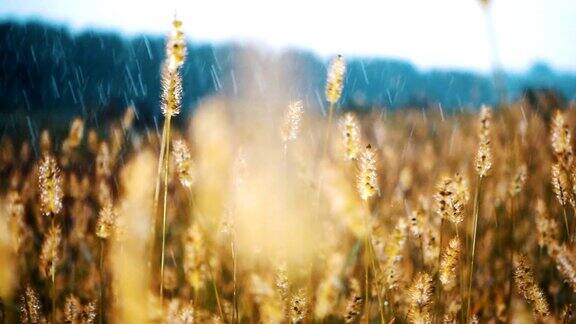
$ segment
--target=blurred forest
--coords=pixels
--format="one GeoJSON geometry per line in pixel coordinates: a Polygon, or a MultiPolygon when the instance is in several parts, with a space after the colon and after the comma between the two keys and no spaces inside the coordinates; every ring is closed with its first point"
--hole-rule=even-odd
{"type": "MultiPolygon", "coordinates": [[[[163,35],[126,37],[116,33],[95,30],[72,33],[67,28],[38,22],[19,23],[6,21],[0,24],[0,112],[4,115],[0,127],[15,123],[15,116],[41,116],[56,113],[59,117],[66,118],[80,115],[88,121],[120,114],[127,105],[135,105],[140,119],[145,121],[160,113],[160,65],[163,55],[165,41],[163,35]]],[[[407,107],[431,107],[440,106],[445,110],[464,109],[497,102],[491,75],[455,70],[420,70],[406,61],[375,58],[348,57],[347,62],[347,77],[341,105],[354,109],[381,107],[392,109],[407,107]]],[[[203,98],[214,93],[234,98],[242,91],[242,82],[238,82],[238,73],[253,78],[265,94],[268,80],[259,80],[266,64],[287,63],[282,67],[306,82],[294,86],[289,96],[301,98],[311,107],[321,107],[327,60],[307,51],[297,50],[274,52],[244,44],[201,44],[192,41],[188,46],[188,58],[182,71],[185,91],[182,105],[185,111],[193,107],[203,98]],[[261,66],[241,61],[238,57],[259,57],[261,66]]],[[[508,99],[517,100],[529,89],[551,89],[567,101],[576,97],[576,75],[557,72],[543,64],[537,64],[524,74],[505,74],[508,99]]]]}

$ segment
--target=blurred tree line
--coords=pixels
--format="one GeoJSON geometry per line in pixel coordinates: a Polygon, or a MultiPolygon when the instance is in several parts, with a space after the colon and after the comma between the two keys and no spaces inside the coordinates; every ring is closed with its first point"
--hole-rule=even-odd
{"type": "MultiPolygon", "coordinates": [[[[160,113],[160,66],[164,53],[164,38],[159,36],[146,36],[126,37],[116,33],[92,30],[74,34],[65,28],[39,22],[20,23],[8,21],[0,24],[0,113],[41,114],[58,114],[64,116],[82,115],[89,121],[121,113],[127,105],[134,104],[141,118],[145,120],[160,113]]],[[[342,104],[357,109],[376,107],[398,108],[407,107],[428,107],[439,105],[448,110],[476,107],[483,103],[495,103],[496,95],[491,76],[472,72],[451,70],[418,70],[408,62],[375,58],[347,58],[348,68],[342,104]]],[[[305,82],[291,90],[291,96],[304,98],[311,107],[323,105],[323,91],[327,60],[302,50],[288,50],[276,55],[256,50],[248,45],[191,43],[188,47],[188,56],[183,70],[184,110],[191,108],[201,99],[216,92],[233,97],[242,91],[242,82],[238,82],[238,74],[259,79],[259,68],[237,59],[243,55],[259,55],[275,62],[288,62],[284,67],[305,82]]],[[[576,94],[576,75],[557,73],[545,65],[538,64],[525,74],[505,74],[509,99],[517,99],[529,88],[553,89],[566,99],[573,99],[576,94]]],[[[260,91],[266,94],[266,80],[256,80],[261,83],[260,91]]]]}

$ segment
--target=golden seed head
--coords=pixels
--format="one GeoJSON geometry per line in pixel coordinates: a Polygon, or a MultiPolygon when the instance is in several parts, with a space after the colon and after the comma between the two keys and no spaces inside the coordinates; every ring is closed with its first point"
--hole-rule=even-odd
{"type": "Polygon", "coordinates": [[[573,292],[576,292],[576,259],[574,256],[573,252],[569,251],[565,246],[552,246],[552,254],[556,262],[556,266],[557,268],[564,278],[565,282],[571,287],[573,292]]]}
{"type": "Polygon", "coordinates": [[[570,180],[566,171],[559,163],[552,164],[551,180],[554,192],[560,204],[564,206],[568,203],[572,203],[573,199],[572,194],[570,190],[570,180]]]}
{"type": "Polygon", "coordinates": [[[284,143],[294,141],[298,138],[300,130],[300,124],[304,111],[303,103],[300,99],[289,104],[284,116],[282,125],[281,130],[281,137],[284,143]]]}
{"type": "Polygon", "coordinates": [[[83,137],[84,131],[84,121],[80,118],[75,118],[72,123],[70,129],[68,137],[68,143],[71,149],[72,148],[76,148],[81,142],[83,137]]]}
{"type": "Polygon", "coordinates": [[[282,263],[276,267],[275,280],[275,282],[276,288],[280,296],[285,300],[287,299],[289,291],[289,283],[286,271],[286,264],[282,263]]]}
{"type": "Polygon", "coordinates": [[[523,295],[527,302],[532,305],[534,313],[539,316],[550,316],[550,308],[543,292],[536,282],[534,275],[530,267],[528,259],[525,255],[520,255],[515,258],[515,262],[514,276],[515,282],[519,290],[523,295]]]}
{"type": "Polygon", "coordinates": [[[185,141],[181,140],[177,140],[173,142],[173,154],[176,165],[176,170],[177,176],[180,182],[184,187],[189,188],[192,186],[195,181],[195,170],[194,163],[191,157],[189,149],[185,141]]]}
{"type": "Polygon", "coordinates": [[[181,305],[177,316],[179,323],[186,324],[191,324],[195,323],[194,318],[194,308],[192,302],[188,302],[181,305]]]}
{"type": "Polygon", "coordinates": [[[170,117],[178,115],[180,112],[181,107],[182,89],[182,80],[178,69],[173,70],[169,69],[167,65],[164,65],[162,72],[162,78],[161,82],[162,88],[162,112],[165,117],[170,117]]]}
{"type": "Polygon", "coordinates": [[[19,306],[20,312],[20,319],[22,323],[40,323],[43,317],[40,300],[37,293],[31,286],[27,285],[23,294],[21,297],[19,306]]]}
{"type": "Polygon", "coordinates": [[[358,121],[356,117],[353,113],[349,112],[340,118],[340,126],[343,138],[344,145],[345,151],[345,160],[353,160],[357,158],[360,152],[361,134],[360,127],[358,121]]]}
{"type": "Polygon", "coordinates": [[[571,139],[570,130],[568,125],[562,112],[558,110],[554,116],[552,121],[551,132],[551,142],[553,150],[558,162],[562,164],[565,167],[571,167],[573,158],[573,153],[571,145],[571,139]]]}
{"type": "Polygon", "coordinates": [[[493,161],[492,153],[490,144],[492,111],[490,107],[483,106],[480,113],[480,118],[479,122],[480,124],[478,149],[476,157],[476,171],[480,177],[486,177],[491,169],[493,161]]]}
{"type": "Polygon", "coordinates": [[[55,274],[57,265],[59,261],[60,257],[59,250],[62,237],[61,236],[61,231],[60,227],[56,225],[50,228],[46,236],[42,245],[39,263],[40,272],[44,278],[53,278],[55,274]]]}
{"type": "Polygon", "coordinates": [[[362,153],[360,157],[359,164],[360,162],[357,183],[357,188],[359,192],[360,196],[362,200],[367,200],[379,192],[379,188],[378,181],[376,165],[376,156],[375,152],[370,145],[367,145],[365,149],[362,153]]]}
{"type": "Polygon", "coordinates": [[[346,323],[354,323],[361,315],[364,302],[359,286],[358,281],[354,278],[352,278],[350,284],[350,294],[347,301],[344,317],[346,323]]]}
{"type": "Polygon", "coordinates": [[[42,214],[48,216],[57,214],[61,211],[62,207],[63,192],[62,187],[62,180],[56,160],[50,155],[45,155],[41,162],[39,169],[40,205],[42,214]]]}
{"type": "Polygon", "coordinates": [[[453,179],[455,192],[458,201],[459,201],[464,205],[465,205],[469,202],[470,198],[470,194],[468,182],[464,176],[460,173],[456,173],[453,179]]]}
{"type": "MultiPolygon", "coordinates": [[[[458,185],[449,177],[443,177],[437,186],[437,192],[435,196],[437,204],[437,212],[442,218],[447,219],[455,225],[458,226],[463,221],[464,209],[463,200],[467,199],[467,193],[463,192],[458,192],[458,185]]],[[[465,190],[461,188],[460,191],[465,190]]],[[[460,186],[462,186],[461,182],[460,186]]]]}
{"type": "Polygon", "coordinates": [[[455,286],[456,282],[456,269],[458,262],[460,256],[461,246],[459,238],[455,237],[450,240],[441,260],[440,267],[440,271],[439,278],[445,290],[451,290],[455,286]]]}
{"type": "Polygon", "coordinates": [[[29,237],[29,230],[26,224],[25,219],[25,207],[20,194],[16,191],[12,191],[8,193],[8,212],[10,217],[9,220],[9,226],[11,239],[11,243],[13,251],[17,254],[22,251],[23,248],[25,248],[26,241],[29,237]]]}
{"type": "Polygon", "coordinates": [[[386,241],[383,252],[385,260],[384,265],[383,281],[384,281],[388,289],[393,289],[398,287],[401,274],[401,262],[403,258],[403,253],[407,238],[407,225],[404,218],[399,218],[390,238],[382,239],[382,241],[386,241]]]}
{"type": "Polygon", "coordinates": [[[431,316],[430,309],[432,301],[430,300],[433,293],[432,278],[429,274],[422,272],[417,274],[412,284],[408,290],[408,300],[409,308],[407,316],[412,323],[431,323],[431,316]]]}
{"type": "Polygon", "coordinates": [[[82,307],[80,300],[74,295],[72,294],[66,298],[64,308],[64,318],[66,323],[79,323],[81,317],[82,307]]]}
{"type": "Polygon", "coordinates": [[[162,67],[162,112],[165,117],[171,117],[179,114],[181,107],[182,85],[182,80],[180,74],[180,68],[184,63],[186,52],[186,42],[184,34],[181,29],[182,23],[179,19],[174,19],[173,24],[173,30],[171,35],[168,40],[166,47],[166,59],[162,67]]]}
{"type": "Polygon", "coordinates": [[[299,323],[303,321],[306,317],[308,312],[308,300],[307,295],[304,289],[299,289],[292,297],[290,303],[290,310],[289,308],[290,316],[290,320],[294,323],[299,323]]]}
{"type": "Polygon", "coordinates": [[[342,93],[344,81],[345,72],[346,68],[345,62],[342,55],[337,55],[335,59],[332,62],[328,70],[327,80],[325,93],[327,101],[332,104],[335,104],[339,99],[342,93]]]}
{"type": "Polygon", "coordinates": [[[185,59],[186,53],[186,41],[185,36],[182,30],[182,21],[175,18],[173,21],[173,29],[171,34],[166,45],[167,66],[170,71],[175,71],[183,65],[185,59]]]}
{"type": "Polygon", "coordinates": [[[96,236],[102,239],[107,239],[113,234],[115,221],[117,216],[111,203],[107,203],[100,211],[96,226],[96,236]]]}
{"type": "Polygon", "coordinates": [[[197,224],[192,224],[189,228],[184,239],[184,255],[183,266],[186,279],[189,285],[191,285],[194,290],[198,290],[204,287],[206,280],[208,279],[207,256],[204,238],[197,224]]]}
{"type": "Polygon", "coordinates": [[[95,323],[97,311],[96,304],[96,302],[92,301],[91,301],[83,307],[83,309],[81,323],[86,324],[91,324],[95,323]]]}

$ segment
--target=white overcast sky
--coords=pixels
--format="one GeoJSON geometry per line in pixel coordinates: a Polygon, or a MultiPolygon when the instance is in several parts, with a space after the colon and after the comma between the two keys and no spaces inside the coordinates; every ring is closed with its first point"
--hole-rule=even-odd
{"type": "MultiPolygon", "coordinates": [[[[175,10],[183,20],[187,34],[192,41],[247,41],[265,44],[273,48],[296,47],[311,49],[322,55],[342,54],[360,56],[377,56],[407,59],[421,68],[450,67],[488,71],[490,66],[490,48],[486,31],[485,17],[477,0],[357,0],[351,1],[329,0],[179,0],[141,0],[137,1],[115,0],[82,1],[77,0],[0,0],[0,20],[16,17],[21,18],[39,18],[67,25],[77,30],[95,27],[116,30],[129,34],[144,32],[166,33],[175,10]]],[[[494,0],[490,8],[501,60],[506,69],[520,71],[527,69],[535,62],[543,61],[560,70],[576,71],[576,0],[494,0]]]]}

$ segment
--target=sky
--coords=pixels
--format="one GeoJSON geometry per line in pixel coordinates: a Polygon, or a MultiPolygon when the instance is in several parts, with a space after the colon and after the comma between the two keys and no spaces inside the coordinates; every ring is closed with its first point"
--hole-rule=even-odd
{"type": "Polygon", "coordinates": [[[90,1],[68,0],[0,0],[0,20],[15,18],[24,20],[37,18],[66,25],[76,31],[94,28],[116,30],[129,35],[141,33],[167,34],[175,10],[184,23],[184,28],[190,41],[215,42],[236,41],[262,44],[272,49],[295,48],[310,49],[325,57],[339,53],[349,56],[363,56],[406,59],[423,69],[450,68],[489,71],[494,57],[498,57],[503,67],[510,71],[525,71],[537,62],[545,62],[557,70],[576,72],[576,0],[493,0],[487,16],[477,0],[252,0],[164,0],[158,1],[106,0],[90,1]],[[496,52],[491,45],[488,26],[493,26],[496,52]]]}

